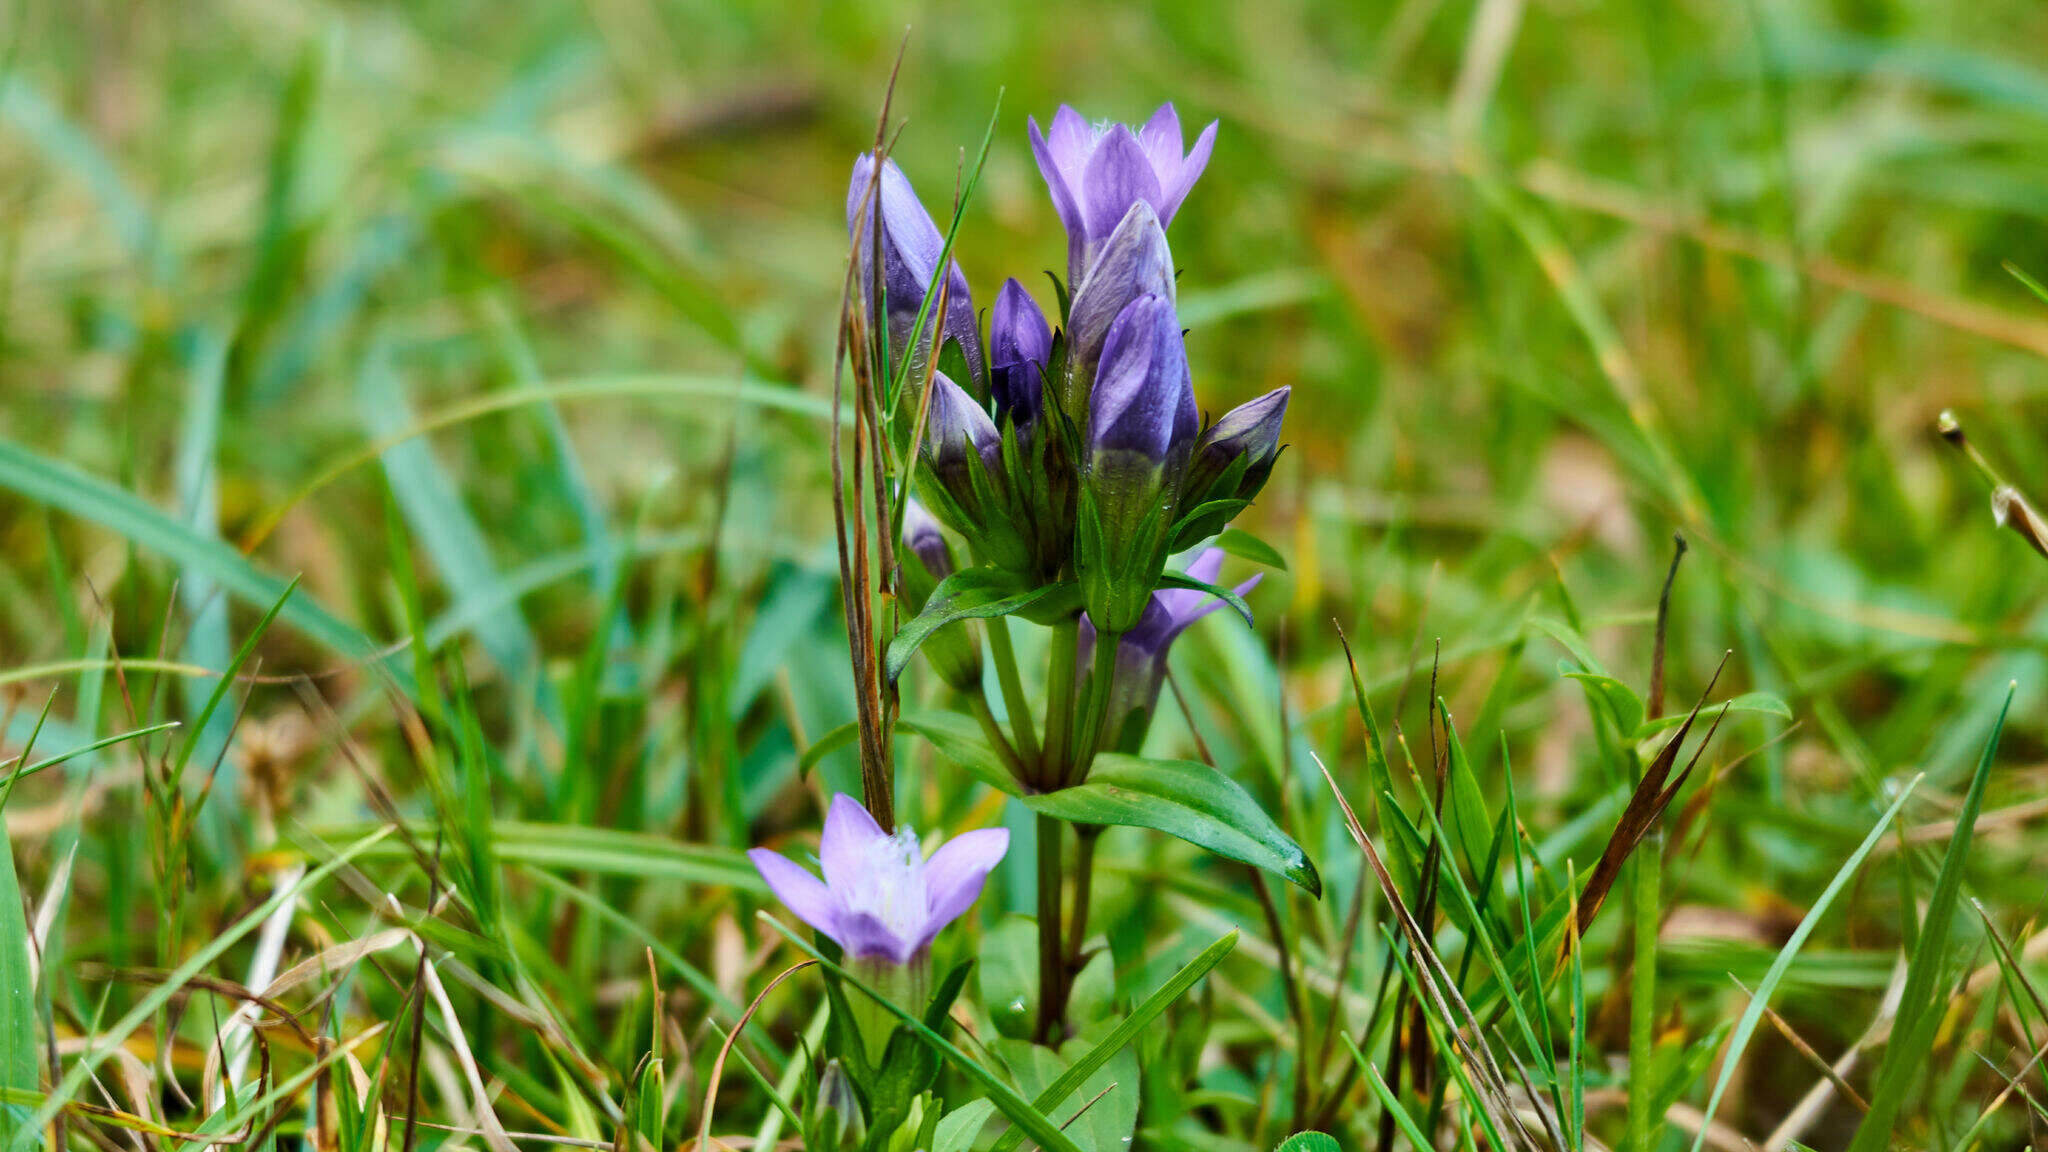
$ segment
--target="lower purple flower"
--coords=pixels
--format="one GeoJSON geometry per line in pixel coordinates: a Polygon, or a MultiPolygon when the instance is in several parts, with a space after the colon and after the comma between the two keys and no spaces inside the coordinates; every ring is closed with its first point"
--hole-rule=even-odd
{"type": "Polygon", "coordinates": [[[886,834],[858,800],[838,793],[827,812],[819,854],[823,880],[775,851],[757,848],[747,854],[774,894],[798,917],[837,943],[850,959],[878,959],[905,966],[925,951],[942,928],[966,912],[980,895],[989,873],[1006,855],[1010,833],[1003,829],[972,830],[948,841],[926,858],[913,831],[906,825],[886,834]]]}

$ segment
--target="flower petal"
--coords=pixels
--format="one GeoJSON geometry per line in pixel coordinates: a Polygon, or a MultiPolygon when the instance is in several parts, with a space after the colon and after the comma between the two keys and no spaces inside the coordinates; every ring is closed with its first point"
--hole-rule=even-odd
{"type": "Polygon", "coordinates": [[[1055,113],[1048,138],[1052,156],[1066,177],[1071,188],[1076,186],[1079,178],[1085,170],[1099,135],[1075,109],[1063,104],[1055,113]]]}
{"type": "Polygon", "coordinates": [[[1217,122],[1212,121],[1203,131],[1180,166],[1176,175],[1163,190],[1159,213],[1162,224],[1169,223],[1180,205],[1201,175],[1211,156],[1217,130],[1217,122]]]}
{"type": "Polygon", "coordinates": [[[850,958],[882,957],[900,965],[908,962],[921,944],[898,936],[878,917],[869,912],[847,912],[840,918],[841,934],[834,938],[850,958]]]}
{"type": "Polygon", "coordinates": [[[1138,137],[1152,167],[1163,188],[1171,188],[1176,182],[1184,161],[1184,153],[1180,122],[1176,110],[1170,101],[1161,105],[1139,131],[1138,137]]]}
{"type": "Polygon", "coordinates": [[[926,862],[929,916],[916,947],[926,947],[941,929],[966,912],[980,895],[988,875],[1006,854],[1010,842],[1007,829],[995,828],[967,832],[943,844],[926,862]]]}
{"type": "Polygon", "coordinates": [[[1128,126],[1119,124],[1112,127],[1094,149],[1082,179],[1081,206],[1090,236],[1106,236],[1115,230],[1132,205],[1141,202],[1151,205],[1156,213],[1163,200],[1163,191],[1144,150],[1128,126]]]}
{"type": "Polygon", "coordinates": [[[1096,449],[1133,451],[1162,464],[1179,426],[1192,416],[1183,412],[1181,392],[1188,386],[1185,353],[1172,305],[1159,295],[1145,295],[1130,303],[1111,326],[1103,342],[1098,375],[1090,399],[1089,443],[1096,449]]]}
{"type": "Polygon", "coordinates": [[[780,854],[766,848],[754,848],[746,854],[776,897],[801,920],[845,946],[839,935],[839,907],[824,882],[805,869],[780,854]]]}
{"type": "Polygon", "coordinates": [[[1074,197],[1074,192],[1060,166],[1051,145],[1041,131],[1035,120],[1031,118],[1028,122],[1030,141],[1039,170],[1046,183],[1057,214],[1069,234],[1070,250],[1070,261],[1076,261],[1085,237],[1085,224],[1074,197]]]}
{"type": "Polygon", "coordinates": [[[820,849],[820,859],[826,885],[836,890],[844,890],[858,881],[868,856],[867,845],[886,835],[860,802],[847,794],[841,793],[834,796],[825,818],[820,849]]]}

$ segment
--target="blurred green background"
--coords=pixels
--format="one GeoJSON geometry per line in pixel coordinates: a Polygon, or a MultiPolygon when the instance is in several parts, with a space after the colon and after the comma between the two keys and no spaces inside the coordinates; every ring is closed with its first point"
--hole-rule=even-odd
{"type": "MultiPolygon", "coordinates": [[[[2021,488],[2048,481],[2048,310],[2003,265],[2048,278],[2048,7],[2010,0],[1593,4],[1575,0],[1089,4],[294,3],[23,0],[5,13],[0,159],[0,637],[16,740],[53,686],[57,720],[81,740],[123,728],[116,682],[62,662],[120,651],[218,668],[289,576],[304,577],[295,608],[263,643],[264,673],[306,672],[368,742],[398,742],[363,660],[409,632],[392,565],[398,540],[417,557],[429,639],[462,654],[488,728],[519,734],[588,668],[626,735],[562,759],[580,773],[625,756],[642,776],[562,797],[555,765],[508,757],[506,807],[732,846],[810,818],[793,783],[795,750],[849,717],[821,409],[829,399],[848,165],[868,145],[899,44],[897,158],[939,216],[1001,98],[983,184],[965,210],[958,251],[983,308],[1012,274],[1046,301],[1065,246],[1024,137],[1064,101],[1091,117],[1141,120],[1161,100],[1221,129],[1212,163],[1171,229],[1198,393],[1210,413],[1289,383],[1289,450],[1248,525],[1291,558],[1256,594],[1260,632],[1204,624],[1179,669],[1223,761],[1283,790],[1310,748],[1356,780],[1339,623],[1386,717],[1420,733],[1430,653],[1441,643],[1443,692],[1488,757],[1502,730],[1535,821],[1557,828],[1585,810],[1586,726],[1555,647],[1524,620],[1576,610],[1618,675],[1647,679],[1650,616],[1677,531],[1693,545],[1675,590],[1670,693],[1689,702],[1731,651],[1718,693],[1761,688],[1788,699],[1799,722],[1733,721],[1716,753],[1727,772],[1702,849],[1668,884],[1676,904],[1736,911],[1736,938],[1776,939],[1863,833],[1889,784],[1927,770],[1916,821],[1948,815],[2009,680],[2020,684],[1992,808],[2040,793],[2048,616],[2041,559],[1991,521],[1985,484],[1931,430],[1946,408],[2021,488]],[[700,786],[735,802],[689,805],[700,786]]],[[[1803,992],[1819,1035],[1853,1036],[1881,989],[1898,923],[1883,906],[1842,927],[1803,992]]],[[[1975,857],[1981,894],[2022,915],[2039,901],[2036,827],[2016,808],[1975,857]]],[[[232,905],[245,850],[238,785],[209,808],[193,905],[232,905]]],[[[6,812],[18,845],[62,824],[71,793],[53,776],[26,784],[6,812]]],[[[130,908],[119,847],[88,840],[79,901],[130,908]]],[[[300,800],[309,820],[361,816],[361,802],[329,765],[300,800]]],[[[1679,988],[1737,1004],[1708,944],[1691,970],[1681,943],[1679,988]]],[[[287,686],[257,686],[249,717],[299,711],[287,686]]],[[[1346,853],[1333,819],[1300,836],[1320,856],[1346,853]]],[[[966,803],[927,783],[927,810],[957,820],[966,803]]],[[[656,895],[649,918],[694,916],[656,895]]]]}

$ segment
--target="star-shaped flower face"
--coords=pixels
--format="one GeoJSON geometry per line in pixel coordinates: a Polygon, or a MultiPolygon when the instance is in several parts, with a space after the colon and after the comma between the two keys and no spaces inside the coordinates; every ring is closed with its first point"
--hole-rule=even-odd
{"type": "Polygon", "coordinates": [[[886,834],[859,802],[843,794],[835,796],[826,818],[820,851],[823,880],[775,851],[756,848],[747,854],[776,896],[800,918],[840,945],[850,959],[880,959],[904,965],[926,950],[941,929],[968,910],[980,894],[987,876],[1008,851],[1008,831],[999,828],[967,832],[941,845],[929,858],[924,856],[913,831],[906,826],[886,834]]]}
{"type": "Polygon", "coordinates": [[[1070,238],[1070,282],[1077,285],[1100,247],[1137,202],[1148,204],[1163,227],[1168,224],[1205,167],[1213,148],[1216,124],[1207,125],[1191,149],[1184,152],[1179,118],[1171,103],[1166,103],[1139,129],[1117,123],[1088,124],[1078,112],[1063,104],[1055,114],[1049,132],[1041,132],[1035,120],[1030,121],[1030,136],[1037,162],[1070,238]]]}

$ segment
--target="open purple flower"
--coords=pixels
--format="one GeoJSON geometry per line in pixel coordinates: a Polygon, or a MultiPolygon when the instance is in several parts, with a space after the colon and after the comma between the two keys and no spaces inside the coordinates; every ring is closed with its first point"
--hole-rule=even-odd
{"type": "MultiPolygon", "coordinates": [[[[1223,600],[1195,589],[1161,588],[1152,594],[1137,624],[1120,637],[1110,695],[1104,714],[1103,747],[1107,750],[1135,751],[1157,705],[1167,669],[1167,656],[1172,643],[1191,625],[1225,605],[1223,600]],[[1140,716],[1136,729],[1130,727],[1133,714],[1140,716]]],[[[1203,583],[1215,583],[1225,554],[1219,547],[1203,551],[1186,569],[1186,576],[1203,583]]],[[[1081,667],[1084,674],[1091,661],[1096,635],[1092,622],[1084,615],[1082,625],[1081,667]]],[[[1241,597],[1249,593],[1262,578],[1256,574],[1233,589],[1241,597]]]]}
{"type": "Polygon", "coordinates": [[[951,839],[926,859],[913,832],[907,825],[885,834],[860,802],[838,793],[827,812],[819,854],[824,880],[776,852],[756,847],[747,854],[776,896],[798,917],[840,945],[849,959],[880,959],[899,966],[909,964],[928,948],[939,931],[973,906],[990,872],[1006,854],[1009,836],[1006,829],[977,829],[951,839]]]}
{"type": "Polygon", "coordinates": [[[968,283],[957,261],[950,262],[945,274],[945,316],[927,316],[924,336],[915,349],[908,349],[909,338],[928,293],[936,290],[935,278],[945,238],[921,203],[910,182],[893,160],[884,160],[877,180],[872,154],[864,154],[855,161],[847,199],[848,234],[855,240],[856,284],[864,294],[872,289],[876,222],[880,224],[880,252],[891,355],[900,359],[907,355],[913,365],[920,365],[933,347],[931,332],[942,329],[945,338],[958,341],[972,372],[968,385],[985,396],[978,328],[968,283]],[[871,181],[879,192],[879,213],[870,199],[871,181]]]}
{"type": "Polygon", "coordinates": [[[1108,122],[1090,125],[1072,108],[1062,105],[1053,118],[1049,132],[1042,133],[1034,118],[1028,125],[1036,160],[1070,239],[1069,281],[1078,283],[1107,239],[1135,203],[1148,203],[1163,226],[1167,224],[1204,169],[1212,151],[1217,125],[1213,122],[1204,129],[1191,150],[1184,152],[1179,118],[1171,103],[1163,104],[1140,129],[1108,122]]]}

